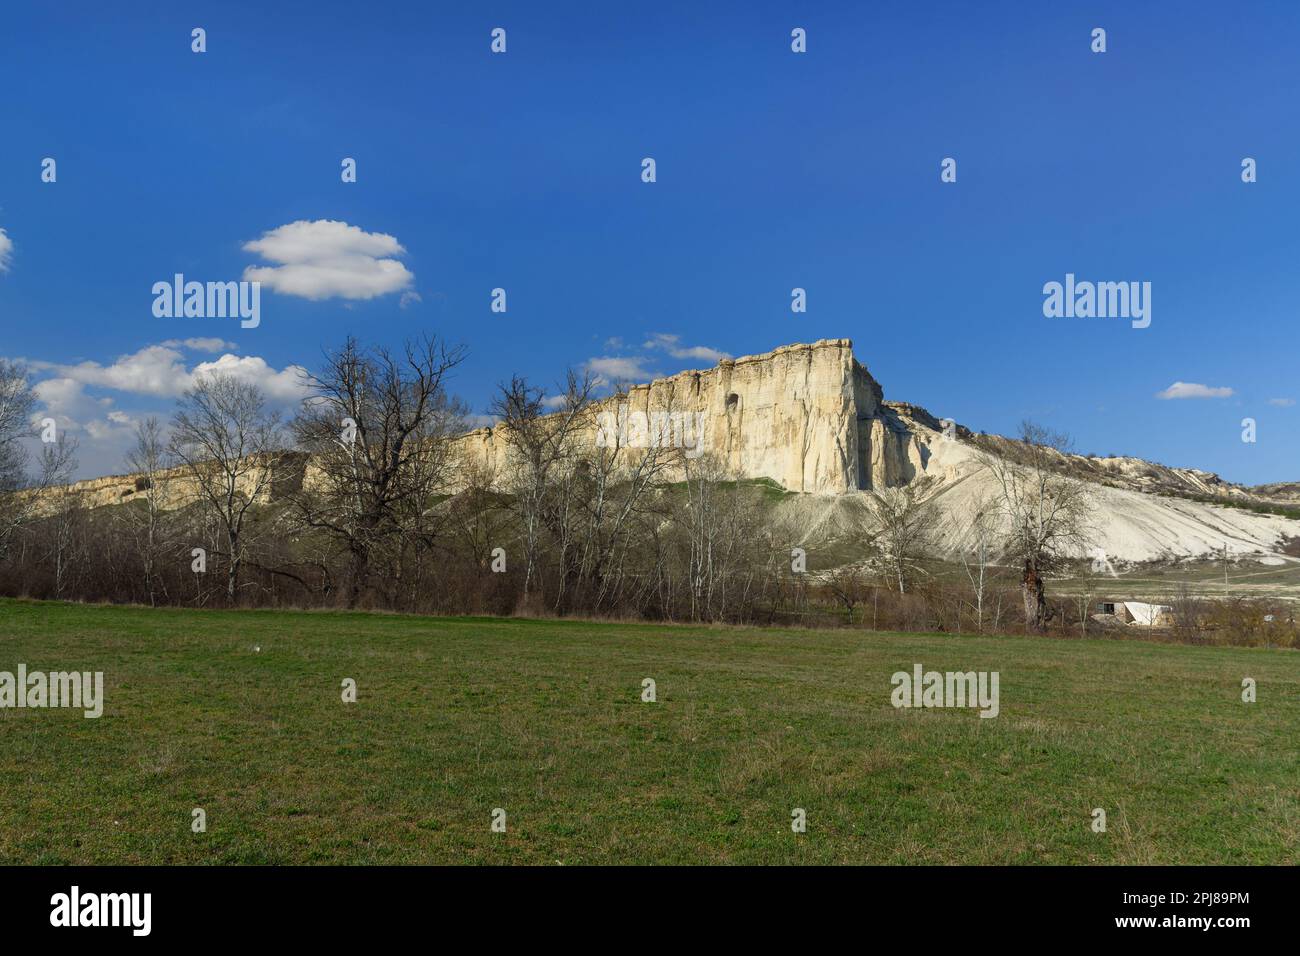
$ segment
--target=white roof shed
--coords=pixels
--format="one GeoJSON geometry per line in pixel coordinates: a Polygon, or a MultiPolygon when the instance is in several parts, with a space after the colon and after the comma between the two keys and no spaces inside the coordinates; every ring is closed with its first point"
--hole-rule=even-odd
{"type": "Polygon", "coordinates": [[[1132,601],[1122,602],[1132,620],[1131,624],[1154,626],[1162,613],[1171,613],[1173,609],[1169,606],[1132,601]]]}

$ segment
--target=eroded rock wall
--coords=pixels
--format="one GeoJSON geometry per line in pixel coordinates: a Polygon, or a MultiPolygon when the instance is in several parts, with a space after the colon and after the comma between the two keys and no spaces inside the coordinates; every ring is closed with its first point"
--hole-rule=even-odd
{"type": "MultiPolygon", "coordinates": [[[[614,416],[624,402],[629,412],[649,416],[662,411],[695,416],[702,429],[701,443],[690,450],[710,454],[731,473],[745,478],[768,478],[795,492],[840,493],[873,487],[909,475],[907,443],[874,427],[884,413],[882,388],[854,357],[850,339],[831,339],[779,348],[771,352],[722,361],[713,369],[684,372],[631,388],[627,396],[603,402],[599,410],[614,416]]],[[[479,430],[461,438],[461,459],[468,468],[498,475],[509,475],[510,442],[500,427],[479,430]]],[[[594,428],[584,440],[596,441],[594,428]]]]}

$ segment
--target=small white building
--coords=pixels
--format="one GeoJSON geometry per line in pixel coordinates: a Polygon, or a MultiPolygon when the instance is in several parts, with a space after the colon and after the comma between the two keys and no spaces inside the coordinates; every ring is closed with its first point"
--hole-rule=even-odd
{"type": "Polygon", "coordinates": [[[1107,601],[1099,604],[1098,613],[1114,616],[1118,621],[1129,625],[1148,626],[1162,626],[1170,623],[1173,611],[1171,606],[1134,601],[1113,602],[1107,601]]]}

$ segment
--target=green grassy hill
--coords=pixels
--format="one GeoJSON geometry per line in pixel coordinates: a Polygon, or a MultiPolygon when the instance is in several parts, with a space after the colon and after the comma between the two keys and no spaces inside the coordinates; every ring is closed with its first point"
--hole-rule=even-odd
{"type": "Polygon", "coordinates": [[[103,670],[107,704],[98,721],[67,710],[0,710],[0,863],[1296,863],[1300,858],[1300,655],[1287,651],[1005,637],[968,637],[322,613],[159,610],[4,601],[0,603],[0,670],[103,670]],[[974,710],[894,710],[889,675],[917,663],[928,669],[1000,671],[1000,716],[981,720],[974,710]],[[1258,680],[1258,703],[1241,703],[1241,681],[1258,680]],[[807,833],[790,832],[791,810],[807,810],[807,833]],[[1108,832],[1091,832],[1092,808],[1107,810],[1108,832]],[[206,810],[207,833],[191,833],[191,810],[206,810]],[[359,700],[342,703],[342,679],[357,680],[359,700]],[[641,702],[642,679],[656,680],[658,702],[641,702]],[[507,833],[490,832],[491,812],[507,811],[507,833]]]}

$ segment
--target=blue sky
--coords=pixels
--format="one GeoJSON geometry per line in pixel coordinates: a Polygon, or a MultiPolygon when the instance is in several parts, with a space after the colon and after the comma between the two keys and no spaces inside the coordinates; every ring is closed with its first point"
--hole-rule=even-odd
{"type": "Polygon", "coordinates": [[[426,329],[470,349],[453,386],[480,413],[497,383],[515,372],[551,384],[570,366],[664,374],[799,341],[845,336],[891,398],[915,402],[976,429],[1007,433],[1028,416],[1072,434],[1079,452],[1134,454],[1251,483],[1300,479],[1296,326],[1300,192],[1300,3],[635,4],[152,4],[10,5],[0,46],[4,134],[0,155],[0,355],[32,361],[46,405],[82,442],[82,475],[118,471],[132,421],[151,412],[170,414],[174,393],[200,363],[225,362],[288,401],[292,365],[312,365],[349,332],[385,345],[426,329]],[[244,330],[231,318],[155,318],[151,286],[179,272],[199,281],[238,280],[249,267],[280,267],[244,245],[295,222],[339,221],[402,251],[369,255],[346,242],[334,294],[315,299],[264,283],[260,327],[244,330]],[[1044,318],[1042,286],[1071,272],[1083,280],[1152,282],[1152,325],[1136,330],[1124,319],[1044,318]],[[1175,381],[1233,390],[1227,398],[1157,399],[1175,381]],[[401,263],[382,295],[364,281],[378,258],[401,263]],[[508,313],[489,311],[492,288],[507,289],[508,313]],[[507,29],[507,53],[489,52],[492,28],[507,29]],[[1258,183],[1241,182],[1242,157],[1258,160],[1258,183]],[[792,28],[807,29],[807,54],[790,52],[792,28]],[[957,183],[940,183],[942,158],[957,159],[957,183]],[[358,160],[358,182],[340,182],[342,158],[358,160]],[[807,289],[808,312],[791,313],[790,290],[807,289]],[[1107,29],[1107,53],[1090,52],[1092,28],[1107,29]],[[192,28],[207,29],[207,53],[191,53],[192,28]],[[57,183],[41,183],[42,158],[57,159],[57,183]],[[657,183],[641,182],[641,159],[656,159],[657,183]],[[1257,420],[1258,441],[1241,442],[1245,416],[1257,420]]]}

